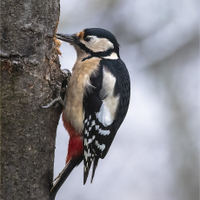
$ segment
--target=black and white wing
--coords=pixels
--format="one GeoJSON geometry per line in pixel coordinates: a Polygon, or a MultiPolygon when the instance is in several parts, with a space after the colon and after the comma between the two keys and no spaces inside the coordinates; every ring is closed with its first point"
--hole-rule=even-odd
{"type": "Polygon", "coordinates": [[[84,124],[84,184],[86,182],[91,165],[93,161],[92,182],[94,175],[95,171],[99,158],[104,158],[107,153],[116,133],[122,122],[127,112],[128,107],[129,103],[130,93],[130,81],[128,72],[123,62],[119,59],[114,62],[116,64],[111,63],[107,60],[102,60],[100,63],[99,70],[97,74],[90,77],[90,83],[91,87],[86,92],[84,98],[84,107],[85,111],[84,124]]]}

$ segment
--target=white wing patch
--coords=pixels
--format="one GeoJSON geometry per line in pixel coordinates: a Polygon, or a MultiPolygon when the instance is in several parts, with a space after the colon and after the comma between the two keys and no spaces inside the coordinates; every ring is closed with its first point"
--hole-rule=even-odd
{"type": "Polygon", "coordinates": [[[116,112],[118,105],[120,96],[114,96],[114,89],[116,81],[116,79],[104,66],[103,68],[103,80],[102,89],[100,92],[100,96],[104,97],[106,98],[102,100],[103,102],[100,109],[98,113],[96,113],[96,116],[101,123],[106,127],[110,125],[114,121],[116,112]]]}

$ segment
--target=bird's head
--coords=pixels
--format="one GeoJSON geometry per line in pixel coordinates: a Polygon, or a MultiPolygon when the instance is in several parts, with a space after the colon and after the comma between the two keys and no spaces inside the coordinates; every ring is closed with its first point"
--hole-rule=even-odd
{"type": "Polygon", "coordinates": [[[99,28],[89,28],[75,34],[63,34],[57,33],[56,38],[69,43],[72,44],[75,48],[79,57],[80,53],[81,55],[86,54],[91,56],[100,57],[106,57],[108,58],[115,59],[119,58],[119,45],[114,35],[110,32],[106,30],[99,28]]]}

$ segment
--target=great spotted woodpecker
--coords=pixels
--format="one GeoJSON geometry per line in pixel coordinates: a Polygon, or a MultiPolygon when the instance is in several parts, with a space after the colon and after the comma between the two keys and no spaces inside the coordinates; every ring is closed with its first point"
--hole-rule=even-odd
{"type": "Polygon", "coordinates": [[[98,28],[88,28],[76,34],[69,35],[67,34],[57,34],[57,39],[67,42],[74,46],[77,53],[77,59],[72,70],[72,74],[66,90],[64,101],[64,107],[62,116],[64,125],[70,136],[68,148],[68,154],[66,160],[66,166],[60,174],[51,190],[51,200],[54,199],[58,190],[75,166],[77,166],[83,159],[84,163],[84,184],[86,182],[91,165],[93,162],[93,168],[91,182],[92,182],[99,158],[103,159],[106,155],[115,136],[117,131],[124,119],[128,109],[130,97],[130,80],[128,71],[124,63],[120,58],[119,51],[119,45],[114,35],[106,30],[98,28]]]}

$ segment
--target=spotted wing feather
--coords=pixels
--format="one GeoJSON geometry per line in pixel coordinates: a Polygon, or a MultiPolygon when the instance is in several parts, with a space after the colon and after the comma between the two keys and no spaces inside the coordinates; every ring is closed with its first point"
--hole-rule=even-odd
{"type": "Polygon", "coordinates": [[[99,158],[104,158],[107,153],[116,133],[126,114],[128,106],[121,108],[124,100],[128,99],[126,103],[129,103],[130,89],[129,76],[125,66],[123,62],[119,58],[115,66],[108,61],[104,60],[100,63],[99,70],[97,74],[90,77],[90,82],[92,86],[93,91],[85,94],[84,99],[85,116],[84,119],[84,184],[86,181],[88,176],[89,170],[93,161],[93,166],[92,179],[93,179],[95,171],[99,158]],[[123,79],[124,75],[120,75],[117,71],[121,69],[123,74],[124,72],[126,81],[123,79]],[[124,93],[126,97],[123,97],[124,93]],[[124,91],[120,90],[124,89],[124,91]]]}

